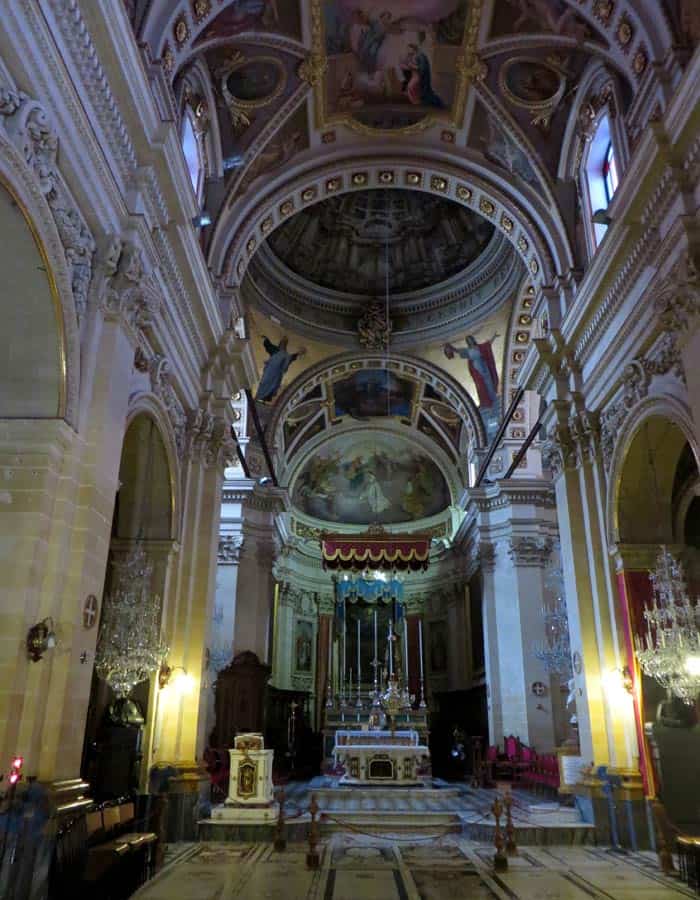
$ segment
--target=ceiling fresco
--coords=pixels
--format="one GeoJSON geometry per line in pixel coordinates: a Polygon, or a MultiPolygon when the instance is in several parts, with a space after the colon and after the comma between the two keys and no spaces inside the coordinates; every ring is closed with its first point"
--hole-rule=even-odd
{"type": "Polygon", "coordinates": [[[334,436],[308,458],[294,479],[291,488],[292,504],[303,514],[325,521],[357,525],[410,523],[442,513],[451,503],[450,494],[445,477],[432,459],[408,441],[394,434],[363,431],[334,436]]]}
{"type": "Polygon", "coordinates": [[[268,244],[281,261],[291,270],[314,284],[337,291],[368,296],[385,296],[387,289],[394,294],[420,290],[446,280],[466,268],[477,259],[494,235],[494,225],[482,216],[449,200],[419,191],[378,189],[358,191],[324,200],[290,218],[269,237],[268,244]]]}
{"type": "Polygon", "coordinates": [[[200,33],[197,38],[197,43],[201,44],[209,41],[235,37],[246,32],[277,32],[301,39],[301,18],[298,0],[232,0],[200,33]]]}
{"type": "Polygon", "coordinates": [[[463,0],[384,0],[380,3],[363,0],[312,0],[317,25],[316,44],[326,63],[318,94],[318,116],[323,123],[343,121],[369,129],[387,130],[410,128],[438,117],[448,121],[459,120],[463,105],[464,76],[458,65],[473,32],[473,18],[478,21],[479,5],[463,0]]]}

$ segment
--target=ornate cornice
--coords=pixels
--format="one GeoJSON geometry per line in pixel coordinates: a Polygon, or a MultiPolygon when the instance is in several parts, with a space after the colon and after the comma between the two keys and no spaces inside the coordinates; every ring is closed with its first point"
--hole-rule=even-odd
{"type": "Polygon", "coordinates": [[[92,276],[93,260],[96,244],[93,236],[66,185],[57,165],[59,142],[58,137],[48,114],[42,105],[25,94],[7,87],[0,87],[0,121],[9,139],[22,155],[27,165],[34,173],[40,190],[48,204],[55,222],[71,275],[71,285],[77,318],[80,324],[84,318],[88,303],[88,292],[92,276]]]}
{"type": "Polygon", "coordinates": [[[55,15],[55,22],[69,52],[79,80],[99,120],[109,145],[113,148],[122,177],[126,178],[137,169],[138,164],[135,150],[128,133],[127,127],[122,117],[116,100],[111,90],[107,76],[100,62],[98,53],[83,17],[78,0],[48,0],[55,15]]]}

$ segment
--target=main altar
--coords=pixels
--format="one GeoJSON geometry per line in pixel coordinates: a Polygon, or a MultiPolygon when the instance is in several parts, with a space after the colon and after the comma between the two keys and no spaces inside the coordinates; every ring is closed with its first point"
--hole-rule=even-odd
{"type": "Polygon", "coordinates": [[[344,576],[335,580],[336,601],[334,618],[335,646],[329,640],[328,676],[323,726],[325,770],[341,776],[340,785],[364,785],[377,784],[411,786],[419,785],[430,772],[428,709],[425,697],[423,659],[422,622],[418,622],[418,655],[413,657],[413,668],[409,666],[408,623],[401,579],[374,572],[372,578],[344,576]]]}
{"type": "Polygon", "coordinates": [[[334,760],[343,767],[345,773],[340,780],[339,784],[394,784],[400,786],[419,785],[429,761],[428,745],[420,744],[418,734],[415,730],[376,731],[338,730],[335,735],[334,760]]]}

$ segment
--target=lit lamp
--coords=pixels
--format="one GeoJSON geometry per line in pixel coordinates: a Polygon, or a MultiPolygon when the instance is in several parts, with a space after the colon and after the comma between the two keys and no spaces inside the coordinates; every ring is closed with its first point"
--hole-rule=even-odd
{"type": "Polygon", "coordinates": [[[195,678],[180,666],[171,667],[165,664],[160,669],[158,678],[160,690],[169,687],[175,691],[178,695],[186,695],[192,693],[195,685],[195,678]]]}
{"type": "Polygon", "coordinates": [[[695,677],[700,677],[700,655],[689,655],[685,661],[685,668],[688,674],[695,677]]]}
{"type": "Polygon", "coordinates": [[[633,684],[631,672],[626,665],[623,669],[613,669],[604,674],[603,679],[604,688],[608,697],[611,702],[619,705],[628,702],[633,692],[633,684]]]}

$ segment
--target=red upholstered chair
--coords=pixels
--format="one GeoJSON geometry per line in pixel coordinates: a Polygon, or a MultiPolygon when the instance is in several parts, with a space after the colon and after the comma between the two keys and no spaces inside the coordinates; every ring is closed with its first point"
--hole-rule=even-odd
{"type": "Polygon", "coordinates": [[[490,783],[493,779],[494,769],[498,763],[499,757],[499,750],[497,745],[492,745],[487,748],[484,763],[487,777],[490,783]]]}
{"type": "Polygon", "coordinates": [[[519,783],[525,785],[530,784],[530,776],[532,769],[534,759],[536,755],[532,748],[521,744],[520,747],[519,759],[514,764],[515,767],[514,772],[515,780],[519,783]]]}

